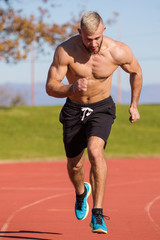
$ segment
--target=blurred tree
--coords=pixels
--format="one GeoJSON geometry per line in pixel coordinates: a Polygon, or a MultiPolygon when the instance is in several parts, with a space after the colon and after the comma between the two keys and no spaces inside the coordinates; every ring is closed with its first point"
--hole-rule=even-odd
{"type": "Polygon", "coordinates": [[[12,95],[12,91],[9,89],[5,89],[5,88],[1,86],[0,89],[0,106],[5,106],[10,104],[10,100],[12,95]]]}
{"type": "Polygon", "coordinates": [[[26,103],[25,96],[24,96],[20,93],[17,92],[10,88],[4,86],[0,86],[0,107],[5,106],[17,106],[26,105],[26,103]]]}
{"type": "MultiPolygon", "coordinates": [[[[83,10],[78,14],[77,20],[74,16],[69,22],[61,25],[56,23],[50,24],[48,23],[48,19],[51,15],[49,11],[56,7],[53,0],[38,0],[42,4],[38,9],[38,14],[25,17],[22,10],[15,10],[12,6],[13,2],[18,2],[18,0],[0,0],[1,4],[3,1],[3,6],[4,7],[0,6],[0,60],[4,60],[7,62],[19,61],[19,60],[27,58],[28,54],[32,50],[32,45],[34,42],[34,47],[40,51],[44,52],[45,50],[44,43],[48,43],[49,45],[53,46],[69,37],[77,32],[77,28],[79,24],[80,15],[82,14],[83,10]],[[50,2],[50,7],[46,9],[45,4],[50,2]]],[[[116,23],[119,14],[116,12],[113,13],[113,18],[108,20],[107,23],[109,25],[116,23]]]]}
{"type": "MultiPolygon", "coordinates": [[[[67,23],[61,25],[56,23],[50,24],[51,20],[49,21],[51,17],[50,10],[53,16],[53,11],[57,5],[54,4],[54,0],[39,0],[41,5],[38,9],[38,14],[34,15],[25,16],[23,9],[16,10],[13,6],[14,2],[21,3],[23,2],[20,0],[0,0],[1,5],[0,6],[0,60],[8,62],[16,62],[27,58],[29,52],[33,50],[33,44],[35,49],[39,51],[36,52],[41,52],[45,53],[46,47],[46,43],[51,46],[54,46],[77,32],[77,28],[79,25],[79,20],[82,13],[84,10],[83,6],[79,14],[75,19],[74,15],[71,20],[67,23]],[[49,3],[50,7],[47,7],[49,3]]],[[[7,90],[1,88],[0,95],[0,105],[13,105],[26,104],[23,98],[20,94],[13,97],[11,93],[7,90]]],[[[113,14],[113,18],[108,20],[106,23],[109,25],[115,24],[119,13],[115,12],[113,14]]],[[[32,86],[34,83],[32,81],[32,86]]],[[[34,105],[34,103],[31,104],[34,105]]]]}
{"type": "Polygon", "coordinates": [[[11,106],[22,106],[26,105],[26,103],[24,97],[23,98],[22,94],[18,94],[14,96],[13,96],[10,103],[11,106]]]}
{"type": "MultiPolygon", "coordinates": [[[[27,58],[29,52],[31,51],[32,45],[34,42],[34,47],[40,51],[44,51],[44,43],[48,43],[50,45],[55,45],[59,42],[64,40],[69,37],[76,32],[79,21],[74,18],[69,22],[61,25],[56,23],[50,24],[45,20],[50,17],[49,10],[46,10],[43,6],[39,7],[38,12],[38,16],[31,15],[27,17],[23,17],[22,10],[15,10],[11,5],[11,0],[0,0],[0,2],[4,2],[4,7],[0,7],[0,60],[4,60],[8,62],[19,61],[19,60],[27,58]]],[[[41,0],[41,3],[46,3],[51,0],[41,0]]],[[[51,7],[54,8],[53,1],[51,7]]]]}

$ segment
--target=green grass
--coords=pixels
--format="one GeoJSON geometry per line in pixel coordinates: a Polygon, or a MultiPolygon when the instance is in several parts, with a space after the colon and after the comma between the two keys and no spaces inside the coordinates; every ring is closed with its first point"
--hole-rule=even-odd
{"type": "Polygon", "coordinates": [[[130,106],[123,105],[121,106],[117,106],[117,118],[113,126],[112,131],[108,143],[108,149],[104,152],[108,152],[108,156],[114,157],[118,156],[127,157],[147,157],[145,156],[153,157],[160,156],[160,105],[139,105],[140,120],[132,124],[128,121],[129,117],[128,110],[130,106]]]}
{"type": "Polygon", "coordinates": [[[62,139],[62,129],[61,125],[58,121],[58,115],[61,107],[26,107],[6,108],[0,109],[0,133],[1,131],[0,140],[1,144],[0,151],[0,159],[42,159],[49,158],[57,156],[64,156],[63,144],[62,139]]]}
{"type": "MultiPolygon", "coordinates": [[[[58,106],[30,107],[26,106],[24,107],[0,108],[0,160],[33,160],[64,159],[65,155],[62,136],[62,126],[59,122],[59,113],[62,107],[58,106]]],[[[129,116],[128,111],[128,106],[124,105],[120,106],[118,104],[117,109],[117,119],[116,119],[111,132],[105,152],[105,156],[108,158],[123,157],[144,157],[151,156],[153,157],[160,156],[160,105],[140,105],[139,110],[141,115],[141,119],[132,125],[128,120],[129,116]]]]}

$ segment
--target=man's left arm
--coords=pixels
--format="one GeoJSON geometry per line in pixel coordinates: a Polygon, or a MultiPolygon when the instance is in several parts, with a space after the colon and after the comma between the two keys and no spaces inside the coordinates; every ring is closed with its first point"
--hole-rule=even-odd
{"type": "Polygon", "coordinates": [[[131,117],[129,119],[132,124],[140,118],[140,115],[138,109],[138,104],[142,87],[142,71],[140,66],[138,62],[132,52],[128,46],[124,45],[124,49],[122,51],[124,64],[121,64],[121,68],[125,71],[130,74],[131,95],[131,102],[129,110],[130,116],[131,117]]]}
{"type": "Polygon", "coordinates": [[[140,66],[139,66],[136,73],[131,73],[130,76],[131,93],[131,104],[129,110],[130,115],[131,115],[129,120],[130,120],[131,123],[133,123],[139,119],[140,117],[137,106],[138,106],[138,104],[139,100],[142,87],[142,72],[140,66]]]}

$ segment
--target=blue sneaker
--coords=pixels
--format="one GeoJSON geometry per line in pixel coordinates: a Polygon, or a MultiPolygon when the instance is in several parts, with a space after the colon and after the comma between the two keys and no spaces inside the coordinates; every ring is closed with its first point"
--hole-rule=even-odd
{"type": "MultiPolygon", "coordinates": [[[[107,233],[107,229],[104,219],[105,216],[103,216],[103,210],[101,209],[92,209],[92,217],[90,225],[91,228],[92,226],[92,231],[93,233],[97,233],[101,234],[99,233],[105,234],[107,233]]],[[[105,217],[108,218],[109,220],[109,217],[105,217]]]]}
{"type": "Polygon", "coordinates": [[[78,220],[82,220],[86,218],[88,214],[89,210],[89,206],[87,200],[87,199],[89,196],[91,192],[91,186],[90,184],[86,182],[87,183],[84,183],[86,194],[84,198],[76,198],[75,209],[75,213],[78,220]]]}

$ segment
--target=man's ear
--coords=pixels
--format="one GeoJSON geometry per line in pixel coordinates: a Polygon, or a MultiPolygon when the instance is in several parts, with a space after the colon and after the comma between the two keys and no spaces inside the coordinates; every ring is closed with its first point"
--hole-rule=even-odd
{"type": "Polygon", "coordinates": [[[81,29],[79,28],[77,29],[80,35],[81,35],[81,29]]]}
{"type": "Polygon", "coordinates": [[[106,27],[104,27],[103,33],[103,35],[106,29],[106,27]]]}

